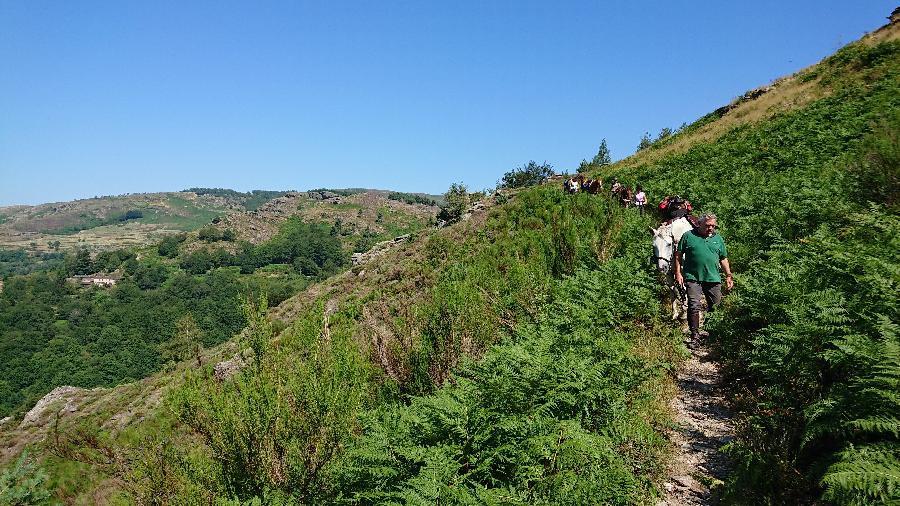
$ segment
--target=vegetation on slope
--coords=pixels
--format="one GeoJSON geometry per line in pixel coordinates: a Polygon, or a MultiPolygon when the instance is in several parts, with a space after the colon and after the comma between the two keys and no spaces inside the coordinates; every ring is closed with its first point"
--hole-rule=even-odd
{"type": "Polygon", "coordinates": [[[900,42],[890,40],[873,45],[853,43],[801,77],[828,89],[827,96],[795,111],[778,113],[767,122],[738,126],[712,142],[698,142],[685,151],[656,159],[636,157],[613,170],[622,179],[641,183],[653,195],[679,193],[704,211],[716,211],[737,273],[738,290],[727,301],[723,318],[713,319],[714,336],[734,381],[737,406],[741,412],[738,441],[729,447],[740,463],[731,483],[731,501],[742,504],[797,504],[823,500],[839,504],[867,504],[900,500],[900,374],[898,322],[900,318],[900,218],[897,204],[900,176],[900,42]]]}
{"type": "Polygon", "coordinates": [[[267,292],[275,305],[315,281],[340,270],[348,261],[327,225],[306,224],[295,218],[284,222],[280,233],[260,246],[247,245],[237,256],[218,250],[199,250],[178,256],[178,239],[167,238],[154,249],[178,257],[171,260],[144,251],[140,262],[132,250],[105,251],[93,258],[85,248],[67,256],[51,270],[7,278],[0,296],[0,359],[6,366],[0,379],[0,417],[25,410],[53,388],[63,385],[82,387],[109,386],[146,377],[167,363],[166,348],[179,339],[177,323],[187,316],[196,323],[201,345],[209,348],[226,340],[245,327],[238,300],[239,294],[267,292]],[[121,271],[124,279],[111,289],[79,287],[67,280],[67,275],[121,271]]]}
{"type": "Polygon", "coordinates": [[[137,497],[152,497],[167,489],[187,501],[258,498],[264,502],[333,502],[354,504],[464,502],[473,497],[486,502],[576,504],[589,499],[618,504],[643,504],[653,497],[665,450],[663,402],[676,335],[656,319],[660,287],[644,264],[644,244],[624,237],[642,237],[646,222],[601,196],[568,196],[555,188],[538,188],[518,194],[508,205],[496,210],[477,234],[459,243],[442,240],[439,232],[428,240],[431,267],[439,271],[429,293],[394,322],[410,332],[380,349],[361,340],[368,305],[380,303],[378,293],[324,310],[322,303],[313,306],[273,342],[264,319],[258,318],[246,341],[249,365],[230,380],[218,384],[209,368],[192,372],[168,402],[191,446],[172,445],[153,479],[144,468],[137,497]],[[371,366],[381,352],[390,354],[388,370],[371,366]],[[466,355],[482,357],[473,363],[466,355]]]}
{"type": "Polygon", "coordinates": [[[189,188],[184,192],[191,192],[200,195],[211,195],[228,198],[240,202],[244,209],[251,211],[255,210],[271,199],[285,195],[287,191],[254,190],[246,192],[239,192],[234,190],[221,188],[189,188]]]}

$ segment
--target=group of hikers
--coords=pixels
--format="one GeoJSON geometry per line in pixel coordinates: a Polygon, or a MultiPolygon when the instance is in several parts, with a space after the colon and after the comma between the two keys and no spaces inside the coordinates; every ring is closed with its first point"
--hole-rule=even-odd
{"type": "MultiPolygon", "coordinates": [[[[632,205],[636,206],[642,215],[647,202],[647,197],[640,184],[636,185],[634,189],[621,183],[614,176],[610,190],[611,195],[622,203],[626,208],[632,205]]],[[[594,194],[600,193],[603,189],[603,181],[600,179],[594,179],[586,178],[582,175],[578,175],[574,177],[566,179],[563,184],[564,191],[572,194],[580,192],[578,191],[594,194]]]]}
{"type": "MultiPolygon", "coordinates": [[[[663,221],[661,226],[654,230],[654,234],[668,233],[669,252],[654,251],[654,257],[660,260],[658,267],[668,278],[675,292],[687,298],[687,320],[690,337],[689,345],[696,345],[706,333],[701,330],[700,317],[704,304],[709,313],[722,301],[722,273],[726,290],[731,290],[735,286],[724,240],[717,232],[718,220],[715,214],[705,213],[697,217],[692,215],[693,207],[689,201],[673,194],[664,198],[656,207],[663,221]],[[673,233],[676,221],[680,226],[677,233],[673,233]]],[[[626,207],[634,204],[642,215],[647,202],[647,196],[639,183],[633,190],[615,178],[611,179],[610,195],[626,207]]],[[[571,194],[582,192],[597,194],[603,190],[603,180],[586,178],[582,174],[564,180],[563,190],[571,194]]]]}

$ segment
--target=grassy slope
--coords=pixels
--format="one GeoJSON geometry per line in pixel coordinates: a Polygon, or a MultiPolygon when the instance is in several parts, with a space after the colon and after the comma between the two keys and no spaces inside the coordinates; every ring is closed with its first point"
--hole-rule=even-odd
{"type": "Polygon", "coordinates": [[[467,224],[426,237],[417,261],[394,262],[385,284],[375,272],[356,295],[330,297],[331,338],[310,358],[308,347],[319,339],[322,324],[319,304],[298,309],[298,322],[282,335],[259,369],[250,368],[223,391],[202,371],[173,397],[173,411],[214,450],[215,457],[201,465],[219,478],[201,484],[190,478],[192,467],[169,461],[171,481],[160,485],[192,496],[202,489],[210,494],[243,497],[263,494],[268,500],[286,493],[302,501],[347,501],[355,503],[459,501],[471,493],[487,499],[555,503],[602,496],[612,502],[643,503],[652,498],[665,446],[660,432],[664,425],[665,364],[673,361],[675,335],[656,319],[659,287],[643,265],[644,245],[620,238],[641,234],[647,223],[600,197],[564,195],[555,188],[528,190],[490,213],[481,228],[467,224]],[[347,362],[361,347],[368,359],[382,366],[364,387],[353,383],[358,376],[334,364],[347,362]],[[346,448],[312,467],[290,459],[292,448],[346,448]],[[277,419],[271,438],[245,440],[251,427],[267,427],[277,419]],[[352,412],[317,396],[324,391],[354,403],[352,412]],[[291,404],[331,407],[312,417],[291,409],[291,404]],[[317,362],[318,377],[297,368],[298,355],[317,362]],[[484,357],[477,365],[459,366],[466,355],[484,357]],[[357,417],[365,424],[365,438],[348,437],[359,429],[357,417]],[[261,402],[270,403],[264,414],[253,408],[261,402]],[[301,385],[321,384],[311,392],[301,385]],[[449,385],[434,389],[452,376],[449,385]]]}
{"type": "Polygon", "coordinates": [[[896,395],[900,370],[897,294],[900,290],[900,219],[897,206],[900,123],[900,45],[897,26],[890,26],[794,77],[786,84],[803,87],[818,98],[791,109],[767,109],[765,100],[756,105],[761,122],[735,121],[713,140],[700,136],[692,142],[692,130],[617,165],[611,172],[627,182],[640,182],[654,196],[680,192],[702,211],[715,211],[728,244],[739,287],[720,319],[713,321],[717,342],[728,366],[739,412],[739,441],[729,447],[741,466],[729,488],[733,503],[805,503],[823,499],[843,504],[869,504],[900,499],[899,402],[896,395]]]}

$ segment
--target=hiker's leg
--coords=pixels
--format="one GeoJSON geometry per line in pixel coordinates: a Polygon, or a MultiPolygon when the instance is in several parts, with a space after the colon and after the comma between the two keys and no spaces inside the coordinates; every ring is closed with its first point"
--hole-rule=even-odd
{"type": "Polygon", "coordinates": [[[707,305],[707,311],[711,313],[715,310],[713,309],[720,304],[722,298],[721,285],[720,283],[703,283],[703,290],[707,305]]]}
{"type": "Polygon", "coordinates": [[[703,288],[700,283],[693,281],[686,281],[685,286],[687,291],[688,305],[688,325],[693,339],[699,336],[699,320],[702,301],[704,298],[703,288]]]}

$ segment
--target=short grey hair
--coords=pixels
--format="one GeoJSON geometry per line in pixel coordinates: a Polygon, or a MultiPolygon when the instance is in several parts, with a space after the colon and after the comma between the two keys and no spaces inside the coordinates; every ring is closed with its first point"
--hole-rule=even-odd
{"type": "Polygon", "coordinates": [[[713,220],[718,221],[718,220],[717,216],[713,213],[705,213],[700,216],[699,221],[699,222],[704,224],[710,220],[713,220]]]}

